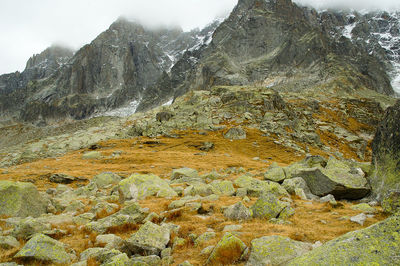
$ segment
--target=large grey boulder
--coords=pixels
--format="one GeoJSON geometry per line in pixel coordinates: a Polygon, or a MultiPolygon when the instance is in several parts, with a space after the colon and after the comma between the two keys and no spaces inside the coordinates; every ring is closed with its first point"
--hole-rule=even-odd
{"type": "Polygon", "coordinates": [[[288,265],[400,265],[400,236],[399,232],[400,224],[400,215],[395,215],[381,222],[364,229],[348,233],[336,239],[332,240],[317,248],[291,261],[288,265]]]}
{"type": "Polygon", "coordinates": [[[46,231],[52,230],[50,224],[44,223],[34,218],[29,217],[27,218],[22,220],[18,223],[16,225],[13,230],[11,234],[15,237],[19,239],[28,239],[30,238],[34,235],[38,233],[43,233],[46,231]]]}
{"type": "Polygon", "coordinates": [[[97,175],[90,181],[95,184],[98,188],[102,188],[106,187],[110,185],[114,185],[118,184],[121,180],[121,177],[113,173],[109,172],[105,172],[97,175]]]}
{"type": "Polygon", "coordinates": [[[235,127],[228,130],[224,135],[225,138],[228,139],[235,140],[239,140],[246,139],[246,131],[239,127],[235,127]]]}
{"type": "Polygon", "coordinates": [[[66,264],[71,262],[71,255],[67,253],[64,244],[49,237],[42,234],[38,234],[28,241],[25,245],[13,258],[19,258],[34,259],[42,261],[46,261],[54,263],[66,264]]]}
{"type": "Polygon", "coordinates": [[[234,180],[234,184],[238,187],[247,189],[247,195],[250,196],[255,197],[259,197],[263,194],[272,194],[279,197],[280,196],[289,196],[289,195],[285,189],[279,184],[275,182],[266,181],[262,181],[251,177],[252,176],[244,175],[234,180]]]}
{"type": "Polygon", "coordinates": [[[276,182],[281,182],[285,180],[286,179],[286,175],[284,169],[276,164],[272,164],[264,175],[264,179],[276,182]]]}
{"type": "Polygon", "coordinates": [[[34,185],[30,183],[15,182],[7,181],[0,181],[0,215],[12,216],[17,217],[29,217],[27,216],[37,217],[42,214],[46,213],[47,204],[38,191],[34,185]]]}
{"type": "Polygon", "coordinates": [[[205,265],[221,265],[232,264],[240,260],[247,247],[243,241],[236,236],[229,232],[227,232],[217,244],[212,251],[205,265]]]}
{"type": "Polygon", "coordinates": [[[224,211],[224,216],[229,219],[234,220],[247,220],[251,219],[251,211],[241,202],[239,202],[235,204],[226,208],[224,211]]]}
{"type": "Polygon", "coordinates": [[[306,253],[311,250],[312,246],[311,244],[295,241],[289,238],[281,236],[265,236],[260,238],[252,240],[251,243],[251,251],[249,259],[246,265],[248,266],[269,265],[282,265],[292,259],[302,255],[306,253]]]}
{"type": "Polygon", "coordinates": [[[17,240],[17,239],[11,236],[1,236],[0,234],[0,248],[5,249],[19,248],[20,247],[20,243],[17,240]]]}
{"type": "Polygon", "coordinates": [[[119,184],[119,190],[122,192],[125,199],[143,199],[150,196],[165,197],[176,197],[177,193],[172,189],[166,181],[153,174],[145,174],[147,175],[139,174],[132,174],[129,178],[122,180],[119,184]]]}
{"type": "Polygon", "coordinates": [[[264,194],[257,200],[251,208],[253,218],[259,218],[268,219],[277,218],[284,209],[291,206],[288,203],[280,201],[278,198],[271,194],[264,194]]]}
{"type": "Polygon", "coordinates": [[[151,222],[147,222],[139,228],[140,229],[127,240],[127,245],[134,254],[143,253],[143,252],[150,255],[159,255],[163,249],[165,249],[170,240],[170,231],[167,227],[156,225],[151,222]]]}
{"type": "Polygon", "coordinates": [[[362,173],[352,171],[352,169],[346,164],[333,158],[331,158],[328,162],[326,167],[317,167],[305,169],[300,169],[297,175],[305,180],[313,195],[324,196],[331,194],[337,199],[360,199],[366,196],[370,191],[370,187],[367,180],[362,173]]]}

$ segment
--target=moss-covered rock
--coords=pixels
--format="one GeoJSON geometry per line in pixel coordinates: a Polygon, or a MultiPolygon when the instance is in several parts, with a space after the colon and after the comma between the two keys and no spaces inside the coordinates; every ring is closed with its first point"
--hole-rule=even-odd
{"type": "Polygon", "coordinates": [[[184,196],[194,196],[198,195],[203,197],[208,196],[213,194],[213,191],[212,186],[201,182],[191,182],[189,187],[187,187],[184,191],[184,196]]]}
{"type": "Polygon", "coordinates": [[[372,214],[377,212],[377,210],[373,207],[366,203],[360,203],[362,204],[353,205],[351,208],[351,209],[365,213],[369,213],[372,214]]]}
{"type": "Polygon", "coordinates": [[[11,236],[0,236],[0,248],[5,249],[19,248],[20,247],[20,243],[17,240],[17,239],[11,236]]]}
{"type": "Polygon", "coordinates": [[[400,215],[395,215],[381,222],[361,230],[348,233],[336,239],[332,240],[302,256],[290,261],[289,265],[400,265],[400,235],[399,231],[400,225],[400,215]]]}
{"type": "Polygon", "coordinates": [[[228,130],[224,135],[225,138],[228,139],[235,140],[239,140],[246,139],[246,131],[239,127],[235,127],[228,130]]]}
{"type": "Polygon", "coordinates": [[[267,171],[264,175],[264,179],[276,182],[281,182],[285,180],[286,176],[286,175],[283,168],[278,166],[274,164],[270,166],[267,171]]]}
{"type": "Polygon", "coordinates": [[[264,194],[257,200],[251,208],[253,218],[261,218],[266,219],[277,218],[282,211],[287,207],[288,203],[285,203],[279,200],[278,198],[271,194],[264,194]]]}
{"type": "Polygon", "coordinates": [[[171,178],[171,180],[175,180],[180,179],[183,177],[187,177],[195,179],[199,178],[199,174],[198,174],[197,170],[189,168],[179,168],[181,169],[176,169],[172,171],[171,178]]]}
{"type": "Polygon", "coordinates": [[[370,191],[370,187],[364,175],[358,173],[354,173],[350,167],[346,164],[333,158],[330,158],[325,168],[323,167],[318,167],[302,169],[298,171],[297,175],[305,180],[313,195],[324,196],[330,194],[334,195],[338,199],[360,199],[367,195],[370,191]]]}
{"type": "Polygon", "coordinates": [[[101,152],[97,151],[89,151],[91,152],[86,152],[82,155],[82,159],[88,160],[101,159],[103,156],[101,152]]]}
{"type": "Polygon", "coordinates": [[[227,232],[217,244],[214,248],[209,257],[205,265],[222,265],[231,264],[237,262],[242,256],[247,247],[246,246],[243,241],[242,241],[231,233],[227,232]]]}
{"type": "Polygon", "coordinates": [[[117,254],[119,255],[114,256],[108,260],[104,263],[103,262],[102,266],[131,266],[132,264],[132,263],[127,255],[128,254],[123,253],[121,254],[117,254]]]}
{"type": "Polygon", "coordinates": [[[22,219],[14,228],[12,232],[13,236],[19,239],[28,239],[32,237],[34,235],[38,233],[43,233],[46,231],[52,230],[50,224],[45,223],[41,222],[34,218],[28,217],[29,218],[22,219]]]}
{"type": "Polygon", "coordinates": [[[204,233],[195,239],[194,243],[196,247],[199,246],[200,246],[206,243],[212,239],[216,237],[216,233],[214,232],[206,232],[204,233]]]}
{"type": "Polygon", "coordinates": [[[67,253],[63,244],[49,237],[42,234],[38,234],[28,241],[25,245],[14,257],[17,258],[35,259],[41,261],[45,261],[54,263],[65,264],[69,263],[71,260],[71,256],[67,253]]]}
{"type": "Polygon", "coordinates": [[[247,195],[250,196],[255,197],[259,197],[263,194],[272,194],[279,197],[280,196],[290,196],[287,192],[282,186],[275,182],[266,181],[262,181],[251,177],[252,176],[244,175],[235,180],[234,183],[238,187],[247,189],[247,195]]]}
{"type": "MultiPolygon", "coordinates": [[[[292,239],[286,237],[278,236],[266,236],[256,239],[252,240],[251,245],[251,251],[247,266],[260,265],[282,265],[292,259],[302,255],[312,249],[310,244],[292,240],[292,239]]],[[[309,264],[301,264],[304,265],[311,265],[309,264]]]]}
{"type": "Polygon", "coordinates": [[[234,220],[247,220],[251,219],[252,214],[250,210],[241,202],[239,202],[235,204],[226,208],[224,211],[224,216],[229,219],[234,220]]]}
{"type": "Polygon", "coordinates": [[[217,195],[231,196],[235,194],[235,190],[231,181],[226,181],[228,180],[223,181],[215,180],[210,184],[212,188],[213,193],[217,195]]]}
{"type": "Polygon", "coordinates": [[[145,224],[140,227],[140,229],[127,240],[127,244],[130,250],[135,254],[144,252],[151,255],[159,255],[161,251],[165,248],[168,243],[170,239],[170,231],[168,228],[154,224],[150,222],[146,222],[145,224]]]}
{"type": "Polygon", "coordinates": [[[0,215],[12,216],[19,217],[29,217],[27,216],[37,217],[42,214],[46,213],[47,204],[34,185],[30,183],[15,182],[7,181],[0,181],[0,215]]]}
{"type": "Polygon", "coordinates": [[[102,188],[106,187],[110,185],[114,185],[118,184],[121,180],[121,177],[113,173],[109,172],[107,173],[102,173],[94,177],[91,182],[96,184],[98,188],[102,188]]]}
{"type": "Polygon", "coordinates": [[[119,184],[119,188],[122,192],[125,198],[128,199],[134,197],[133,193],[137,193],[137,199],[143,199],[150,196],[175,197],[178,195],[169,185],[166,181],[153,174],[149,174],[145,175],[141,174],[132,174],[129,178],[122,180],[119,184]],[[132,187],[135,187],[135,192],[132,192],[132,187]]]}
{"type": "Polygon", "coordinates": [[[393,214],[399,212],[400,212],[400,190],[393,190],[388,192],[384,198],[381,203],[382,207],[385,212],[393,214]]]}

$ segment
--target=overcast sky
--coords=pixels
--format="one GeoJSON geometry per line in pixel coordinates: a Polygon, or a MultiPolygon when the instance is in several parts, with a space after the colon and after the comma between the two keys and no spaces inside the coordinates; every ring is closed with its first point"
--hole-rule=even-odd
{"type": "MultiPolygon", "coordinates": [[[[27,59],[32,55],[40,52],[53,44],[62,44],[77,49],[94,39],[98,34],[105,30],[120,16],[136,19],[144,23],[155,25],[159,24],[174,25],[181,25],[184,30],[189,30],[196,27],[202,27],[216,17],[228,14],[236,4],[238,0],[0,0],[0,74],[24,70],[27,59]]],[[[294,1],[313,6],[317,8],[324,8],[343,4],[347,5],[350,1],[353,8],[362,9],[380,8],[390,10],[396,8],[400,10],[400,0],[296,0],[294,1]]]]}

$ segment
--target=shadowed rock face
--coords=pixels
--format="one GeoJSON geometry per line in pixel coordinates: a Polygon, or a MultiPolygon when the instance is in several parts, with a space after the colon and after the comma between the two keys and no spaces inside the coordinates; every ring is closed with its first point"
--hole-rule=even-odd
{"type": "Polygon", "coordinates": [[[371,185],[375,196],[382,200],[387,192],[390,190],[400,190],[400,176],[399,178],[400,165],[400,100],[395,105],[387,109],[384,118],[378,128],[372,144],[373,155],[372,164],[374,166],[375,170],[370,179],[371,185]]]}

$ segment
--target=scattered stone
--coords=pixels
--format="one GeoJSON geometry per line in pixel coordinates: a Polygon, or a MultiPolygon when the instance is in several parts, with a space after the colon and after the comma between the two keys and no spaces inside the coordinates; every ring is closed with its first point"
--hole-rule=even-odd
{"type": "Polygon", "coordinates": [[[209,152],[209,151],[214,149],[214,143],[210,142],[203,142],[201,146],[200,145],[199,150],[207,152],[209,152]]]}
{"type": "Polygon", "coordinates": [[[353,210],[359,211],[367,214],[373,214],[377,212],[377,210],[369,205],[370,204],[365,203],[361,203],[361,204],[354,205],[350,208],[353,210]]]}
{"type": "Polygon", "coordinates": [[[184,262],[179,264],[178,266],[193,266],[193,264],[192,264],[188,261],[187,260],[185,261],[184,262]]]}
{"type": "Polygon", "coordinates": [[[290,196],[287,192],[282,186],[275,182],[263,181],[253,178],[252,177],[247,175],[243,175],[235,180],[234,183],[237,186],[241,188],[245,188],[247,191],[247,195],[250,196],[255,197],[259,197],[263,194],[272,194],[276,196],[290,196]]]}
{"type": "Polygon", "coordinates": [[[221,265],[232,264],[239,261],[247,247],[240,239],[228,231],[217,244],[213,250],[206,263],[206,265],[221,265]]]}
{"type": "Polygon", "coordinates": [[[231,196],[235,194],[235,190],[231,181],[223,181],[215,180],[210,184],[212,188],[213,193],[217,195],[231,196]]]}
{"type": "Polygon", "coordinates": [[[234,220],[247,220],[251,219],[251,213],[249,209],[241,202],[239,202],[235,204],[226,208],[224,211],[224,216],[229,219],[234,220]]]}
{"type": "Polygon", "coordinates": [[[239,127],[229,129],[224,135],[224,138],[234,140],[239,140],[246,139],[246,131],[239,127]]]}
{"type": "Polygon", "coordinates": [[[125,248],[125,244],[123,239],[113,234],[109,234],[105,235],[98,235],[96,238],[95,246],[100,246],[110,250],[114,249],[123,252],[125,248]]]}
{"type": "Polygon", "coordinates": [[[1,236],[0,234],[0,248],[5,249],[20,248],[20,244],[17,240],[17,239],[11,236],[1,236]]]}
{"type": "Polygon", "coordinates": [[[42,261],[48,261],[53,263],[57,263],[64,264],[70,263],[72,257],[66,251],[63,243],[62,243],[42,234],[37,234],[25,244],[25,245],[13,258],[19,258],[34,259],[42,261]]]}
{"type": "Polygon", "coordinates": [[[186,245],[186,239],[178,237],[177,237],[175,239],[174,237],[172,248],[174,249],[172,250],[180,249],[178,248],[182,247],[186,245]]]}
{"type": "Polygon", "coordinates": [[[278,166],[277,164],[272,164],[264,175],[264,179],[276,182],[281,182],[285,180],[286,176],[286,175],[283,168],[278,166]]]}
{"type": "Polygon", "coordinates": [[[251,243],[251,250],[249,259],[246,265],[248,266],[257,265],[281,265],[285,264],[289,261],[310,251],[312,246],[310,244],[292,240],[292,239],[286,237],[278,236],[265,236],[260,238],[252,240],[251,243]]]}
{"type": "Polygon", "coordinates": [[[52,230],[50,224],[46,224],[39,221],[33,218],[29,217],[28,218],[21,220],[14,228],[12,232],[12,235],[18,239],[28,239],[30,238],[34,235],[38,233],[43,233],[46,231],[52,230]]]}
{"type": "Polygon", "coordinates": [[[0,181],[0,215],[4,215],[12,217],[29,217],[27,216],[37,217],[42,214],[46,213],[47,206],[46,202],[40,194],[34,185],[30,183],[26,183],[6,181],[0,181]]]}
{"type": "Polygon", "coordinates": [[[205,256],[209,256],[215,247],[216,246],[209,246],[203,249],[202,250],[200,253],[200,255],[205,256]]]}
{"type": "Polygon", "coordinates": [[[94,213],[83,213],[83,214],[73,217],[73,222],[78,225],[85,225],[94,220],[96,216],[94,213]]]}
{"type": "Polygon", "coordinates": [[[278,199],[278,198],[271,194],[263,194],[251,208],[253,218],[261,218],[266,219],[277,218],[282,211],[287,207],[287,204],[286,204],[278,199]]]}
{"type": "Polygon", "coordinates": [[[140,229],[127,240],[127,244],[130,250],[135,254],[143,252],[146,252],[146,254],[159,255],[162,250],[165,249],[170,239],[170,231],[165,227],[159,226],[150,222],[148,222],[140,227],[140,229]]]}
{"type": "Polygon", "coordinates": [[[93,159],[101,159],[103,157],[101,152],[97,151],[93,151],[89,152],[85,152],[82,156],[82,159],[88,160],[93,159]]]}
{"type": "Polygon", "coordinates": [[[144,174],[134,174],[126,179],[122,180],[119,184],[119,189],[123,194],[125,199],[134,199],[137,193],[137,199],[144,199],[149,196],[168,197],[176,197],[177,193],[170,187],[168,183],[157,176],[152,174],[142,175],[144,174]]]}
{"type": "Polygon", "coordinates": [[[105,173],[102,173],[98,175],[97,175],[90,181],[95,184],[96,184],[97,187],[101,189],[107,187],[111,185],[115,185],[119,183],[121,181],[121,177],[113,173],[109,172],[105,173]]]}
{"type": "Polygon", "coordinates": [[[213,194],[213,191],[212,186],[201,182],[194,182],[189,184],[192,184],[184,190],[184,196],[194,196],[198,195],[203,197],[208,196],[213,194]]]}
{"type": "Polygon", "coordinates": [[[330,241],[318,248],[314,249],[308,253],[289,262],[288,265],[352,265],[356,264],[361,265],[400,265],[400,244],[400,235],[398,231],[400,227],[400,215],[394,215],[381,222],[364,229],[348,233],[340,237],[330,241]]]}
{"type": "Polygon", "coordinates": [[[134,265],[153,266],[157,266],[161,265],[161,259],[159,256],[153,255],[149,255],[151,256],[144,256],[134,257],[130,260],[133,264],[134,265]]]}
{"type": "Polygon", "coordinates": [[[212,239],[216,237],[216,233],[214,232],[206,232],[204,233],[195,239],[194,243],[196,247],[199,246],[204,245],[202,244],[206,243],[212,239]]]}
{"type": "Polygon", "coordinates": [[[90,248],[83,251],[80,255],[80,260],[83,261],[91,259],[95,259],[98,262],[102,263],[107,261],[111,259],[115,256],[122,254],[120,251],[116,250],[111,250],[104,248],[90,248]]]}
{"type": "Polygon", "coordinates": [[[223,232],[233,232],[241,230],[244,227],[240,225],[226,225],[223,230],[223,232]]]}
{"type": "Polygon", "coordinates": [[[285,179],[282,185],[287,191],[289,193],[292,195],[295,194],[296,189],[300,188],[301,189],[307,194],[310,194],[311,192],[307,185],[307,184],[303,178],[299,177],[295,177],[290,179],[285,179]]]}
{"type": "Polygon", "coordinates": [[[329,194],[325,196],[320,198],[318,201],[322,203],[327,203],[327,202],[331,204],[332,206],[336,206],[337,204],[337,202],[334,196],[330,194],[329,194]]]}
{"type": "Polygon", "coordinates": [[[295,209],[289,206],[286,207],[281,211],[279,215],[279,219],[286,220],[293,216],[295,213],[295,209]]]}
{"type": "Polygon", "coordinates": [[[195,179],[197,179],[199,178],[199,174],[198,174],[197,170],[196,170],[189,168],[179,168],[181,169],[176,169],[172,171],[171,177],[171,181],[183,178],[183,177],[187,177],[195,179]]]}
{"type": "Polygon", "coordinates": [[[65,174],[53,174],[48,178],[50,182],[54,183],[63,184],[70,184],[77,180],[76,178],[65,174]]]}
{"type": "Polygon", "coordinates": [[[121,254],[117,254],[119,255],[114,256],[108,260],[104,263],[103,262],[102,266],[128,266],[132,265],[132,263],[127,254],[123,253],[121,254]]]}
{"type": "Polygon", "coordinates": [[[247,196],[247,189],[245,188],[238,188],[236,191],[236,196],[238,197],[242,197],[242,198],[247,196]]]}
{"type": "Polygon", "coordinates": [[[365,222],[367,218],[366,214],[362,213],[356,216],[351,217],[350,220],[351,221],[355,223],[357,223],[361,225],[362,227],[365,222]]]}
{"type": "Polygon", "coordinates": [[[171,248],[167,248],[163,250],[162,249],[161,255],[162,260],[163,258],[168,257],[172,255],[172,250],[171,248]]]}

